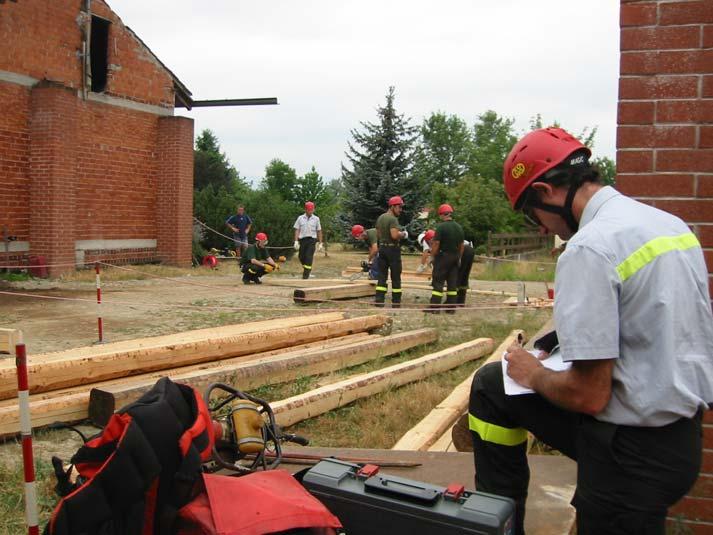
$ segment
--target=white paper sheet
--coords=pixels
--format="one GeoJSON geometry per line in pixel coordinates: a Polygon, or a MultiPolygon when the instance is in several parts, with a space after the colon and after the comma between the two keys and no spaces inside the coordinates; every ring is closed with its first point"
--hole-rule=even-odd
{"type": "MultiPolygon", "coordinates": [[[[503,353],[502,365],[505,395],[517,395],[535,393],[532,389],[522,386],[507,375],[507,369],[508,363],[504,357],[506,353],[503,353]]],[[[563,371],[571,368],[571,362],[563,362],[561,352],[556,350],[547,358],[541,361],[546,368],[556,371],[563,371]]],[[[541,351],[538,350],[531,350],[530,353],[537,357],[541,351]]]]}

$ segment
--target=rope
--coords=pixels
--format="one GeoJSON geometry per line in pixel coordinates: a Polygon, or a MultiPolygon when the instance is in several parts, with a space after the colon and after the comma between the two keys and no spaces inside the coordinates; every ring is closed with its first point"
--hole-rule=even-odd
{"type": "MultiPolygon", "coordinates": [[[[198,219],[199,218],[193,217],[194,221],[205,228],[218,235],[228,239],[232,242],[235,242],[235,238],[226,235],[212,228],[198,219]]],[[[292,249],[293,245],[288,246],[267,246],[266,249],[292,249]]]]}

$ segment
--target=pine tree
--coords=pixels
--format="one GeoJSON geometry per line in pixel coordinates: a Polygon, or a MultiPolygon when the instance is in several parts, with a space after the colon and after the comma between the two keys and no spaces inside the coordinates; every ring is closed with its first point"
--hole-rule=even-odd
{"type": "Polygon", "coordinates": [[[350,166],[342,165],[342,179],[345,194],[343,204],[346,225],[359,224],[372,227],[376,220],[387,208],[387,202],[390,197],[400,194],[405,203],[402,215],[402,223],[407,223],[422,209],[425,198],[423,185],[413,173],[414,143],[419,129],[410,125],[408,119],[397,113],[394,106],[395,92],[391,86],[386,96],[386,105],[377,109],[378,122],[361,122],[364,131],[351,130],[353,142],[349,142],[346,156],[350,166]]]}
{"type": "Polygon", "coordinates": [[[229,191],[247,188],[246,183],[242,180],[234,166],[230,162],[227,157],[220,149],[219,140],[211,130],[205,128],[195,141],[194,160],[194,190],[201,190],[211,184],[218,190],[221,186],[229,191]]]}

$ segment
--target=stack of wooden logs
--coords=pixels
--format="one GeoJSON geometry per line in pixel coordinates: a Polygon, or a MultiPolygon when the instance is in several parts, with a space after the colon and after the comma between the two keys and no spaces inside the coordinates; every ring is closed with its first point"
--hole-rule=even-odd
{"type": "MultiPolygon", "coordinates": [[[[233,325],[29,356],[30,401],[32,424],[35,428],[58,422],[76,422],[90,417],[96,424],[103,425],[114,411],[135,400],[164,375],[203,391],[211,383],[224,382],[243,390],[350,367],[436,341],[438,337],[436,329],[421,329],[393,334],[374,334],[374,331],[388,329],[392,321],[386,316],[378,314],[347,318],[341,313],[321,313],[233,325]]],[[[285,426],[341,406],[363,397],[444,371],[489,353],[492,349],[492,339],[478,339],[451,348],[372,372],[361,374],[289,399],[271,403],[279,424],[285,426]]],[[[19,429],[19,420],[14,359],[0,360],[0,436],[15,435],[19,429]]]]}

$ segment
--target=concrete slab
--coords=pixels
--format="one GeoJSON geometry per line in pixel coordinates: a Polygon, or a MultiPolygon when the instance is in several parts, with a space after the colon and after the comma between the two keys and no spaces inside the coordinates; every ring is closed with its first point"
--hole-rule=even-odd
{"type": "MultiPolygon", "coordinates": [[[[529,459],[531,474],[525,526],[528,535],[568,535],[574,523],[575,513],[574,509],[570,504],[576,485],[576,463],[563,456],[531,455],[529,459]]],[[[474,471],[472,453],[407,451],[368,449],[294,447],[290,446],[286,451],[321,456],[344,456],[384,460],[393,460],[419,462],[420,466],[404,468],[392,467],[382,469],[383,472],[442,486],[455,482],[463,484],[471,490],[474,486],[474,471]]],[[[304,469],[304,465],[292,465],[285,463],[284,468],[293,471],[304,469]]]]}

